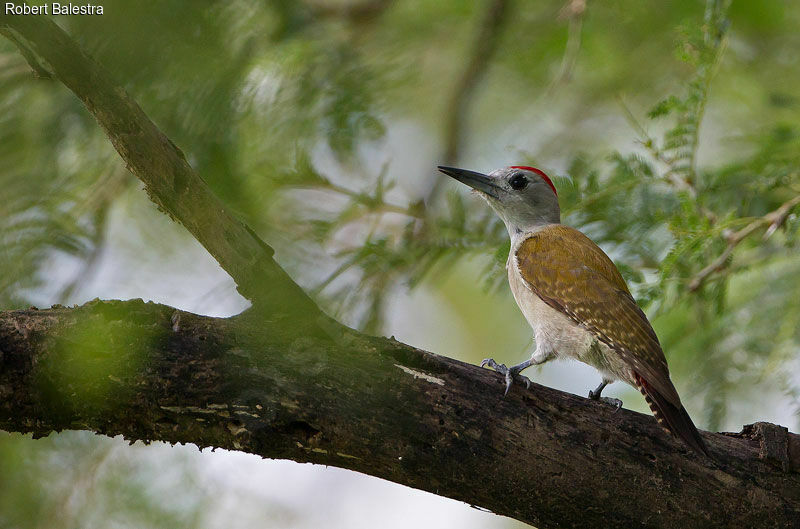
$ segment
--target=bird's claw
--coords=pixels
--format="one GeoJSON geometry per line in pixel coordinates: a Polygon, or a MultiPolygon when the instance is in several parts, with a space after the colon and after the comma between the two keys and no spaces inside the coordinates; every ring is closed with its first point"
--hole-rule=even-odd
{"type": "Polygon", "coordinates": [[[601,396],[600,401],[613,406],[615,407],[614,412],[616,412],[620,410],[623,404],[622,400],[621,400],[617,398],[606,397],[602,397],[601,396]]]}
{"type": "Polygon", "coordinates": [[[485,367],[487,366],[499,372],[502,371],[507,370],[507,367],[503,364],[497,364],[493,358],[486,358],[481,361],[480,367],[485,367]]]}
{"type": "Polygon", "coordinates": [[[480,363],[480,367],[488,367],[503,375],[506,383],[504,393],[505,397],[513,384],[513,379],[515,375],[520,377],[526,385],[526,389],[530,389],[531,382],[527,377],[518,374],[520,370],[516,365],[509,368],[504,364],[498,364],[493,358],[486,358],[480,363]]]}
{"type": "Polygon", "coordinates": [[[599,401],[614,407],[614,414],[622,408],[623,403],[620,399],[616,398],[608,397],[599,397],[599,401]]]}
{"type": "Polygon", "coordinates": [[[615,408],[614,412],[618,411],[622,407],[623,403],[620,399],[608,397],[601,397],[601,393],[603,389],[609,383],[605,381],[594,390],[589,390],[588,395],[588,399],[599,401],[610,405],[615,408]]]}

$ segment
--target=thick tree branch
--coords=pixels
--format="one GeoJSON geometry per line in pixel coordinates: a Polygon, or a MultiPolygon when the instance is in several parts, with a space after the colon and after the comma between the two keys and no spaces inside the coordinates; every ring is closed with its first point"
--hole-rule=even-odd
{"type": "Polygon", "coordinates": [[[97,120],[132,173],[142,181],[149,196],[161,209],[183,225],[209,252],[235,281],[241,294],[255,303],[284,302],[290,300],[304,312],[318,312],[317,307],[272,258],[273,251],[246,226],[232,215],[188,164],[183,154],[156,126],[122,88],[112,81],[106,71],[83,53],[69,36],[46,16],[7,15],[0,10],[0,28],[3,34],[13,34],[23,53],[36,53],[60,81],[78,96],[97,120]]]}
{"type": "Polygon", "coordinates": [[[541,527],[714,527],[737,528],[796,527],[800,517],[800,437],[777,426],[759,423],[738,434],[703,434],[716,462],[695,456],[661,430],[652,417],[612,407],[534,384],[529,391],[519,384],[503,399],[501,378],[497,373],[422,351],[390,339],[367,337],[344,327],[323,334],[299,321],[291,329],[283,322],[208,318],[137,300],[125,302],[92,302],[80,308],[0,312],[0,429],[43,436],[63,429],[85,429],[135,440],[192,443],[350,469],[474,504],[541,527]]]}

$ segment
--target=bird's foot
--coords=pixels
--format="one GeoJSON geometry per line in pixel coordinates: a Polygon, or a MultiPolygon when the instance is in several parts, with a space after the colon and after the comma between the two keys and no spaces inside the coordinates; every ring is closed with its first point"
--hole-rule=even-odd
{"type": "Polygon", "coordinates": [[[588,394],[588,398],[592,400],[600,401],[615,407],[615,412],[621,408],[623,403],[620,399],[607,397],[600,397],[603,390],[608,384],[612,382],[611,380],[603,379],[599,385],[594,390],[590,390],[588,394]]]}
{"type": "Polygon", "coordinates": [[[590,390],[588,395],[589,399],[596,400],[610,405],[615,408],[614,412],[618,411],[622,407],[623,403],[620,399],[608,397],[600,397],[600,391],[590,390]]]}
{"type": "Polygon", "coordinates": [[[614,407],[614,413],[620,410],[623,404],[623,401],[617,398],[605,397],[601,397],[599,400],[614,407]]]}
{"type": "Polygon", "coordinates": [[[493,358],[487,358],[482,361],[480,365],[482,367],[488,367],[505,376],[506,385],[504,395],[507,395],[513,383],[514,376],[519,376],[525,384],[528,390],[530,387],[531,381],[526,377],[518,373],[530,365],[530,363],[524,362],[518,365],[509,368],[504,364],[498,364],[493,358]]]}

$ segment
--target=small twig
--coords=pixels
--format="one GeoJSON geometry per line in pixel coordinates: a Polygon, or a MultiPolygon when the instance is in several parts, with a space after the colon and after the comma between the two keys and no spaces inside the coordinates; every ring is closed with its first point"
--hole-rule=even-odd
{"type": "Polygon", "coordinates": [[[423,218],[424,216],[422,212],[419,208],[412,205],[406,207],[395,204],[374,200],[368,195],[358,192],[328,181],[324,184],[320,185],[310,185],[304,186],[300,185],[292,186],[292,189],[296,190],[307,189],[332,191],[351,198],[353,201],[368,208],[370,213],[395,213],[414,218],[423,218]]]}
{"type": "Polygon", "coordinates": [[[696,200],[698,193],[697,189],[693,181],[680,175],[680,170],[674,166],[676,160],[666,155],[664,151],[658,147],[657,141],[648,133],[643,125],[638,121],[624,101],[621,96],[617,98],[626,116],[627,121],[640,137],[639,143],[643,146],[655,160],[665,165],[667,169],[660,177],[679,191],[687,193],[694,202],[697,210],[700,214],[706,217],[712,224],[716,223],[718,219],[715,213],[701,204],[696,200]]]}
{"type": "Polygon", "coordinates": [[[567,41],[561,63],[559,68],[559,72],[549,85],[543,95],[551,95],[557,86],[567,82],[571,79],[573,69],[578,59],[581,43],[583,20],[586,9],[586,0],[569,0],[565,6],[561,10],[559,18],[568,19],[568,34],[567,41]]]}
{"type": "Polygon", "coordinates": [[[666,172],[662,175],[662,179],[673,185],[677,190],[687,192],[693,200],[697,195],[697,191],[692,182],[680,176],[678,170],[674,167],[675,159],[668,157],[664,151],[659,148],[656,140],[650,135],[642,124],[634,115],[621,96],[617,98],[629,124],[636,132],[640,138],[639,142],[655,160],[665,165],[667,168],[666,172]]]}
{"type": "Polygon", "coordinates": [[[800,194],[783,204],[775,210],[761,217],[754,220],[743,228],[727,236],[727,246],[723,252],[711,263],[701,270],[689,283],[689,291],[693,292],[699,289],[708,277],[713,273],[720,270],[726,266],[726,263],[739,243],[756,231],[764,226],[768,226],[763,238],[764,240],[768,237],[783,224],[793,208],[800,203],[800,194]]]}
{"type": "Polygon", "coordinates": [[[797,196],[785,203],[780,207],[766,216],[771,222],[762,239],[765,240],[771,236],[786,220],[791,212],[792,208],[800,203],[800,196],[797,196]]]}
{"type": "MultiPolygon", "coordinates": [[[[699,149],[700,129],[705,114],[711,82],[714,78],[718,70],[727,45],[727,40],[724,33],[721,33],[719,38],[715,39],[715,54],[714,59],[710,66],[706,67],[703,73],[703,82],[702,97],[697,106],[697,111],[693,118],[693,122],[695,129],[692,139],[691,150],[691,154],[689,160],[689,170],[692,181],[696,181],[697,177],[697,172],[696,168],[697,160],[697,154],[699,149]]],[[[708,35],[709,28],[707,28],[706,35],[708,35]]]]}

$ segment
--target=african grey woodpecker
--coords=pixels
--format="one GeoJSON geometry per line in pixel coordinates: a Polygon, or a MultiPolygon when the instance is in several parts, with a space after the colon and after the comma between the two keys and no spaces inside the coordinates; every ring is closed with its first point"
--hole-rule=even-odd
{"type": "MultiPolygon", "coordinates": [[[[507,393],[512,384],[513,377],[531,365],[537,365],[559,356],[574,358],[596,368],[602,376],[601,384],[589,393],[589,398],[600,399],[603,388],[612,381],[621,380],[637,388],[644,396],[658,422],[697,452],[708,455],[705,444],[684,407],[670,378],[667,363],[657,337],[648,320],[631,295],[623,278],[609,257],[583,233],[560,223],[560,211],[556,188],[544,172],[530,166],[509,166],[487,174],[440,165],[439,170],[476,190],[504,221],[511,239],[511,248],[507,263],[509,284],[516,302],[533,330],[536,347],[530,359],[509,368],[488,358],[482,362],[505,376],[507,393]]],[[[603,397],[602,400],[621,406],[621,401],[603,397]]]]}

